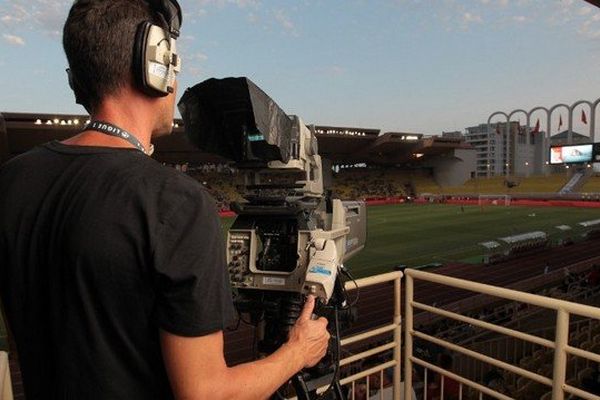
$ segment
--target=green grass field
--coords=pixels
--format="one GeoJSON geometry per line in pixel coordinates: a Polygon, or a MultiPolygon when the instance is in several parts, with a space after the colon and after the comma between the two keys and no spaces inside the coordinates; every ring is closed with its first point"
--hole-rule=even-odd
{"type": "MultiPolygon", "coordinates": [[[[522,207],[487,206],[482,209],[477,206],[464,206],[464,213],[459,205],[396,205],[368,207],[368,233],[367,244],[364,250],[346,264],[357,278],[390,271],[394,266],[401,264],[416,266],[434,262],[461,261],[481,261],[485,249],[477,243],[508,236],[539,230],[546,232],[552,240],[571,235],[575,240],[584,231],[576,223],[600,218],[600,209],[573,208],[559,207],[540,207],[536,208],[522,207]],[[569,225],[573,227],[572,231],[564,232],[557,229],[557,225],[569,225]]],[[[228,229],[234,218],[224,218],[223,223],[224,230],[228,229]]]]}
{"type": "MultiPolygon", "coordinates": [[[[584,232],[576,223],[600,218],[600,209],[543,207],[537,208],[521,207],[487,206],[482,209],[476,206],[466,206],[462,212],[460,206],[450,205],[391,205],[368,207],[368,235],[366,248],[346,264],[357,278],[389,271],[395,266],[401,264],[416,266],[434,262],[461,261],[465,262],[481,260],[484,250],[478,243],[507,236],[538,230],[548,233],[553,240],[566,236],[576,239],[584,232]],[[564,232],[557,229],[557,225],[569,225],[573,227],[572,231],[564,232]]],[[[3,325],[0,319],[0,349],[2,348],[5,334],[3,325]]],[[[224,233],[233,222],[233,218],[223,218],[224,233]]]]}
{"type": "Polygon", "coordinates": [[[538,207],[537,208],[521,207],[487,206],[482,209],[477,206],[464,206],[464,213],[459,205],[402,205],[372,207],[368,207],[368,238],[366,248],[348,263],[357,276],[367,276],[387,271],[392,267],[399,264],[415,266],[433,262],[461,261],[466,262],[475,260],[480,261],[485,249],[477,243],[504,237],[538,230],[546,232],[552,240],[567,236],[575,237],[581,234],[584,230],[576,223],[600,218],[600,209],[538,207]],[[562,224],[572,226],[573,230],[566,232],[561,231],[555,227],[562,224]]]}

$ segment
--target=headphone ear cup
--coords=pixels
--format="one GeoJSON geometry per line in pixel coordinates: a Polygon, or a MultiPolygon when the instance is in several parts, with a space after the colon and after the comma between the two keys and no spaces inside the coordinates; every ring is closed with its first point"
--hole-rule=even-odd
{"type": "Polygon", "coordinates": [[[68,76],[68,82],[70,87],[74,93],[75,97],[76,103],[82,105],[89,113],[90,111],[89,99],[85,91],[78,82],[76,78],[69,67],[68,69],[67,67],[66,72],[68,76]]]}
{"type": "Polygon", "coordinates": [[[140,89],[146,93],[149,91],[147,80],[146,55],[147,44],[150,28],[153,25],[147,21],[141,23],[138,27],[134,43],[133,68],[133,74],[135,82],[140,89]]]}

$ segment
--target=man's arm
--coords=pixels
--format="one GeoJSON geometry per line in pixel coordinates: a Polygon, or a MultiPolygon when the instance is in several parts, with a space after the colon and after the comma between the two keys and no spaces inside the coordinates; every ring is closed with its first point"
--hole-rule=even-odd
{"type": "Polygon", "coordinates": [[[330,336],[326,329],[327,319],[310,320],[314,306],[314,298],[310,295],[302,312],[291,332],[287,343],[271,355],[263,359],[229,368],[226,364],[223,351],[223,335],[221,331],[201,337],[184,337],[161,331],[161,344],[165,365],[175,398],[179,400],[222,399],[265,399],[301,369],[315,365],[325,354],[330,336]]]}

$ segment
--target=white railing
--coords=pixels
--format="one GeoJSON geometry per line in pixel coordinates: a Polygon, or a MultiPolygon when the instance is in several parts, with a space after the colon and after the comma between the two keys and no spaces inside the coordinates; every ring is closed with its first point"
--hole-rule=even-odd
{"type": "MultiPolygon", "coordinates": [[[[566,383],[567,356],[574,356],[600,363],[600,355],[569,345],[569,325],[583,325],[577,322],[570,322],[570,316],[574,314],[600,321],[600,308],[580,304],[445,276],[407,268],[404,275],[400,271],[364,278],[346,284],[346,291],[351,291],[387,282],[393,282],[393,297],[394,311],[390,323],[353,336],[345,337],[341,340],[342,348],[387,334],[394,335],[391,342],[345,357],[339,363],[343,367],[376,355],[392,352],[393,356],[390,360],[340,379],[340,385],[349,389],[349,400],[355,400],[357,382],[365,380],[366,399],[384,399],[383,386],[383,374],[386,369],[393,368],[393,399],[412,399],[413,389],[413,364],[424,368],[423,399],[427,399],[428,381],[428,371],[432,371],[459,383],[459,400],[466,394],[465,387],[475,389],[481,399],[484,394],[499,399],[508,400],[513,398],[418,357],[413,352],[413,338],[425,340],[449,350],[478,360],[491,366],[511,372],[521,377],[548,386],[552,400],[564,400],[567,393],[586,399],[599,399],[599,397],[566,383]],[[556,315],[555,324],[555,334],[552,340],[462,315],[456,312],[423,304],[414,300],[414,280],[425,281],[509,300],[520,302],[554,311],[556,315]],[[527,342],[533,345],[553,351],[552,376],[548,377],[454,343],[429,335],[414,328],[414,309],[458,321],[527,342]],[[401,328],[401,279],[405,275],[405,305],[404,326],[401,328]],[[369,378],[378,374],[379,378],[378,394],[374,397],[369,395],[371,382],[369,378]],[[404,380],[401,379],[401,358],[402,330],[404,331],[404,380]]],[[[444,379],[440,379],[440,398],[444,399],[444,379]]],[[[0,400],[2,393],[2,369],[0,364],[0,400]]],[[[324,385],[316,391],[321,394],[330,385],[324,385]]]]}
{"type": "MultiPolygon", "coordinates": [[[[354,344],[365,341],[386,333],[390,333],[394,336],[392,342],[340,359],[340,368],[375,355],[393,351],[392,360],[378,364],[370,368],[340,379],[340,386],[349,386],[351,395],[348,400],[354,400],[357,391],[356,383],[364,379],[367,398],[371,388],[369,377],[379,373],[379,392],[383,400],[383,389],[382,384],[384,371],[389,368],[393,368],[394,372],[393,379],[393,395],[395,400],[399,400],[401,392],[398,384],[401,380],[401,299],[401,281],[403,274],[398,271],[364,278],[351,282],[346,282],[346,291],[351,291],[387,282],[394,282],[394,311],[392,319],[389,324],[352,336],[346,337],[341,340],[342,348],[354,344]]],[[[318,394],[324,392],[330,385],[325,385],[316,390],[318,394]]]]}
{"type": "MultiPolygon", "coordinates": [[[[435,344],[444,348],[478,360],[482,362],[550,387],[552,400],[563,400],[567,393],[586,399],[599,399],[597,396],[566,383],[567,355],[581,357],[596,362],[600,362],[600,355],[569,345],[569,321],[572,314],[600,320],[600,308],[593,307],[531,294],[420,271],[408,269],[405,272],[405,297],[404,340],[405,345],[404,362],[404,398],[409,400],[413,382],[412,369],[415,364],[459,382],[459,399],[463,394],[463,385],[472,388],[479,393],[480,399],[484,394],[500,399],[511,399],[511,397],[483,385],[434,365],[418,357],[413,354],[413,339],[418,338],[435,344]],[[414,283],[415,279],[489,295],[552,310],[556,312],[555,333],[554,341],[468,317],[449,311],[419,303],[414,300],[414,283]],[[512,364],[415,330],[413,324],[414,309],[421,310],[526,341],[550,349],[554,352],[552,374],[552,378],[547,377],[512,364]]],[[[444,390],[442,378],[441,399],[444,390]]],[[[427,392],[427,381],[423,387],[427,392]]]]}

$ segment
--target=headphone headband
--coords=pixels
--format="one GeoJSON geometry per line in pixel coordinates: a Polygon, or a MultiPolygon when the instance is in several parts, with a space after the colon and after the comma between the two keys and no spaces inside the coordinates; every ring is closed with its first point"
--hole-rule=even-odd
{"type": "MultiPolygon", "coordinates": [[[[181,67],[180,60],[176,51],[176,40],[179,36],[182,22],[182,10],[177,0],[144,0],[163,23],[162,27],[155,25],[150,21],[144,21],[138,27],[134,41],[133,69],[134,77],[140,89],[150,96],[166,96],[174,90],[173,85],[174,80],[181,67]]],[[[89,94],[71,71],[67,69],[69,83],[75,94],[76,102],[82,105],[89,111],[90,101],[89,94]]]]}
{"type": "Polygon", "coordinates": [[[146,0],[151,7],[164,19],[166,24],[169,28],[171,35],[175,38],[179,37],[182,20],[182,11],[180,6],[177,0],[146,0]]]}

